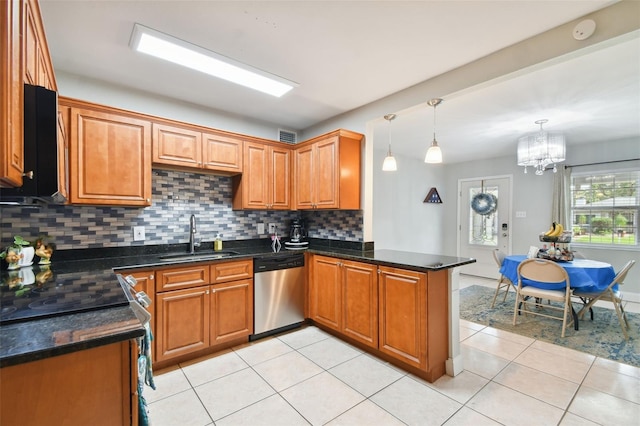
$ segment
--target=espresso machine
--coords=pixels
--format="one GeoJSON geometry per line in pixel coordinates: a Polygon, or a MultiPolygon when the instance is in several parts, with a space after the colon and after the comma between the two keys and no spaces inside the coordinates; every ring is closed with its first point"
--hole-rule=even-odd
{"type": "Polygon", "coordinates": [[[290,249],[303,249],[308,247],[308,241],[306,241],[307,235],[304,222],[302,219],[292,219],[289,233],[290,239],[289,241],[285,242],[285,248],[290,249]]]}

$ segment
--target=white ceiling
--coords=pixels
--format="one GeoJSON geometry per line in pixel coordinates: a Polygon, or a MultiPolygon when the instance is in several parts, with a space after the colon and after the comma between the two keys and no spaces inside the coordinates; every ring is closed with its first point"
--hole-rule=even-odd
{"type": "MultiPolygon", "coordinates": [[[[394,93],[614,3],[606,0],[540,1],[513,0],[493,1],[246,1],[40,0],[44,25],[55,69],[269,122],[286,129],[300,130],[394,93]],[[127,45],[136,22],[294,81],[301,85],[280,99],[215,79],[133,51],[127,45]]],[[[549,118],[547,129],[567,131],[568,141],[590,142],[604,133],[614,138],[640,135],[640,38],[586,55],[475,90],[450,95],[438,108],[437,135],[445,153],[445,162],[456,162],[515,149],[514,140],[524,132],[536,130],[535,119],[549,118]]],[[[432,132],[432,109],[416,108],[393,121],[392,135],[394,151],[413,157],[423,157],[432,132]]]]}

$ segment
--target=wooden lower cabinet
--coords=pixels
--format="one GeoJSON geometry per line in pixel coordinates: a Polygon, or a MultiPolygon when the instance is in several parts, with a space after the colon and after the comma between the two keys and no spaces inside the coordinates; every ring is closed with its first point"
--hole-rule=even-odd
{"type": "Polygon", "coordinates": [[[210,286],[202,286],[189,289],[172,291],[157,294],[156,299],[157,306],[156,313],[156,319],[157,329],[155,334],[156,340],[156,361],[162,361],[207,348],[210,344],[209,336],[210,326],[209,318],[210,312],[210,286]]]}
{"type": "Polygon", "coordinates": [[[311,276],[309,282],[309,314],[311,319],[335,330],[340,331],[342,324],[342,317],[341,276],[340,263],[338,259],[317,255],[313,255],[311,259],[311,276]]]}
{"type": "Polygon", "coordinates": [[[210,319],[210,333],[211,345],[223,343],[250,335],[253,331],[253,279],[240,280],[211,286],[210,319]]]}
{"type": "Polygon", "coordinates": [[[377,347],[378,337],[378,308],[377,269],[375,265],[342,260],[318,255],[314,255],[311,262],[310,299],[309,306],[311,319],[342,333],[362,343],[372,347],[377,347]]]}
{"type": "Polygon", "coordinates": [[[97,426],[130,425],[138,425],[137,376],[137,347],[134,341],[124,341],[35,361],[2,368],[0,372],[0,395],[0,423],[4,426],[24,426],[93,425],[97,426]]]}
{"type": "Polygon", "coordinates": [[[334,331],[350,342],[367,346],[371,352],[399,365],[430,381],[434,381],[445,373],[445,364],[448,354],[448,272],[444,270],[425,273],[310,254],[309,287],[309,318],[320,326],[334,331]]]}
{"type": "Polygon", "coordinates": [[[160,270],[156,270],[155,323],[155,352],[154,361],[163,362],[189,354],[199,352],[214,346],[247,338],[253,331],[253,276],[252,259],[239,261],[219,262],[207,264],[197,264],[160,270]]]}
{"type": "Polygon", "coordinates": [[[348,261],[342,261],[342,294],[343,300],[342,325],[341,329],[344,334],[358,341],[374,348],[378,346],[378,288],[377,265],[348,261]]]}
{"type": "Polygon", "coordinates": [[[379,281],[380,299],[380,316],[379,320],[380,340],[380,350],[411,365],[420,368],[426,368],[426,287],[427,283],[426,274],[386,267],[380,267],[379,281]]]}

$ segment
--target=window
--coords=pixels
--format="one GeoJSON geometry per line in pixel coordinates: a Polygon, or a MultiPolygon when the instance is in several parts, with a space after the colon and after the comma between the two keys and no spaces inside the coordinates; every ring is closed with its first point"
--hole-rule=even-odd
{"type": "Polygon", "coordinates": [[[573,243],[617,245],[638,247],[638,221],[640,210],[640,197],[638,191],[640,180],[640,171],[625,171],[627,172],[576,174],[571,177],[571,199],[573,243]]]}

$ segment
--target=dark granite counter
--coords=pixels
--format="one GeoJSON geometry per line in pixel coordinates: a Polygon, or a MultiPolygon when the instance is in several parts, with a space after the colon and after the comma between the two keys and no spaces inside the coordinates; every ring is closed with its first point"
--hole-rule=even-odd
{"type": "Polygon", "coordinates": [[[424,272],[435,271],[457,267],[476,262],[475,259],[430,254],[426,254],[402,251],[388,250],[357,251],[341,249],[335,249],[321,246],[316,248],[310,248],[309,251],[313,253],[379,265],[394,267],[424,272]]]}
{"type": "MultiPolygon", "coordinates": [[[[144,329],[129,306],[117,306],[105,309],[54,316],[3,325],[0,329],[0,367],[8,366],[139,337],[144,334],[144,329]]],[[[167,246],[143,246],[120,248],[76,250],[61,251],[55,254],[50,268],[54,273],[83,276],[94,276],[98,280],[113,280],[114,285],[119,285],[115,274],[122,270],[145,269],[155,269],[180,264],[232,260],[274,255],[268,240],[254,240],[250,241],[225,243],[224,250],[236,252],[226,258],[199,260],[189,259],[166,261],[159,257],[171,253],[186,253],[185,245],[167,246]]],[[[312,240],[309,248],[303,251],[351,260],[425,272],[452,268],[475,262],[475,259],[389,250],[370,250],[367,244],[312,240]]],[[[8,271],[2,271],[2,282],[6,282],[8,271]]],[[[197,254],[213,253],[213,250],[199,250],[197,254]]],[[[284,249],[280,252],[295,252],[284,249]]]]}

